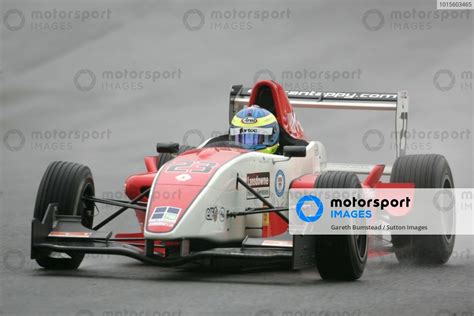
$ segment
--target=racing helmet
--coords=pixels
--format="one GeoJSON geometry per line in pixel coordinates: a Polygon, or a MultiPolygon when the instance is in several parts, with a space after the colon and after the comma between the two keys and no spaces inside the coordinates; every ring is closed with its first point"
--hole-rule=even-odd
{"type": "Polygon", "coordinates": [[[234,142],[243,147],[250,150],[254,150],[271,154],[275,153],[279,145],[279,125],[275,116],[271,112],[256,105],[252,105],[239,111],[232,120],[229,132],[229,137],[230,141],[234,142]]]}

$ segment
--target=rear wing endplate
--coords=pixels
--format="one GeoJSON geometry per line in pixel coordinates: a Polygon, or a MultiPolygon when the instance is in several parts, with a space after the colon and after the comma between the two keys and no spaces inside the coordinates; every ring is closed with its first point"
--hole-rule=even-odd
{"type": "MultiPolygon", "coordinates": [[[[397,157],[405,155],[407,142],[406,138],[408,119],[408,96],[407,91],[403,91],[396,93],[373,93],[351,92],[330,92],[300,91],[293,90],[286,91],[290,104],[295,108],[335,109],[350,110],[364,110],[391,111],[395,112],[396,152],[397,157]]],[[[245,88],[241,85],[234,85],[231,90],[230,97],[229,118],[231,119],[239,110],[248,105],[252,88],[245,88]]]]}

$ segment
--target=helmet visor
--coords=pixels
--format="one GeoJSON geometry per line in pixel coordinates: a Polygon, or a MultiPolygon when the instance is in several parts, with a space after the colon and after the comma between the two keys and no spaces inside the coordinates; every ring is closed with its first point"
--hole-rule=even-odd
{"type": "Polygon", "coordinates": [[[245,148],[250,149],[260,149],[266,147],[271,141],[271,136],[274,128],[230,128],[230,139],[245,148]]]}

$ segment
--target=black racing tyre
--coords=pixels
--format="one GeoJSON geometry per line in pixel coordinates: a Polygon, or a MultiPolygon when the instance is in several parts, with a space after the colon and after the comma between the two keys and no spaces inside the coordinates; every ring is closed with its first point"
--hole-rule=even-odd
{"type": "MultiPolygon", "coordinates": [[[[317,268],[322,278],[326,280],[342,280],[349,281],[359,279],[362,275],[367,261],[368,251],[368,246],[367,235],[318,235],[316,238],[316,260],[317,268]]],[[[356,174],[349,172],[334,171],[336,172],[325,172],[318,176],[315,185],[316,188],[361,188],[361,184],[356,174]]]]}
{"type": "MultiPolygon", "coordinates": [[[[454,188],[454,183],[451,171],[448,163],[445,157],[441,155],[431,154],[424,154],[422,155],[409,155],[400,157],[395,161],[390,179],[391,183],[414,183],[416,188],[454,188]]],[[[455,235],[392,235],[391,239],[396,257],[400,263],[419,264],[433,264],[438,265],[446,263],[449,259],[452,253],[455,242],[455,235]]]]}
{"type": "MultiPolygon", "coordinates": [[[[47,168],[40,183],[37,195],[34,211],[34,219],[42,220],[47,208],[50,203],[58,203],[58,215],[77,215],[82,216],[82,225],[88,228],[92,228],[93,223],[94,203],[82,200],[82,196],[94,196],[95,190],[92,174],[88,167],[77,163],[56,161],[51,163],[47,168]]],[[[71,258],[56,258],[50,257],[51,252],[44,252],[42,251],[37,253],[36,258],[37,263],[42,267],[48,269],[74,269],[78,268],[84,258],[84,254],[80,253],[66,253],[71,258]]]]}
{"type": "Polygon", "coordinates": [[[186,151],[193,149],[197,148],[196,147],[185,145],[179,147],[179,150],[177,154],[171,153],[160,153],[160,155],[158,157],[157,166],[157,170],[161,170],[159,169],[166,163],[173,159],[178,155],[186,151]]]}

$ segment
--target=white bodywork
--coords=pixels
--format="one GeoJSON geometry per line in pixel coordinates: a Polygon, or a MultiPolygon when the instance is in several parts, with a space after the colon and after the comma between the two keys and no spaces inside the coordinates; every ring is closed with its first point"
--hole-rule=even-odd
{"type": "MultiPolygon", "coordinates": [[[[216,171],[209,182],[189,207],[182,218],[170,232],[162,233],[156,233],[144,230],[145,238],[167,240],[201,238],[218,242],[241,241],[247,236],[261,237],[262,228],[262,214],[259,214],[222,219],[219,214],[217,220],[206,219],[206,209],[215,207],[218,211],[243,211],[248,208],[263,207],[263,203],[256,199],[248,199],[248,192],[242,185],[236,186],[236,179],[237,175],[245,180],[247,174],[268,172],[270,181],[268,200],[276,207],[288,207],[288,194],[291,181],[305,174],[319,173],[326,167],[326,153],[322,143],[314,141],[309,143],[306,150],[306,157],[298,158],[288,158],[283,156],[266,154],[258,152],[245,153],[230,161],[216,171]],[[279,169],[283,172],[285,181],[283,194],[279,191],[279,197],[275,189],[275,178],[279,169]]],[[[153,191],[160,173],[157,173],[151,190],[153,191]]],[[[147,218],[151,208],[147,207],[147,218]]]]}

